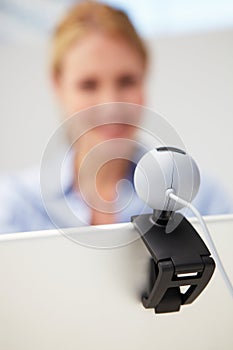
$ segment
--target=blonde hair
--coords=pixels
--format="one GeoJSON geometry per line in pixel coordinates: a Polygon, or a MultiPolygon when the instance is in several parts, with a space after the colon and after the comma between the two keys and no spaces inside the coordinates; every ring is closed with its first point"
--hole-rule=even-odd
{"type": "Polygon", "coordinates": [[[68,48],[77,40],[82,38],[88,33],[97,31],[105,33],[114,37],[118,36],[123,37],[132,45],[136,48],[142,59],[144,65],[146,66],[148,58],[147,55],[147,51],[143,41],[140,37],[126,14],[121,10],[119,10],[102,3],[91,1],[84,1],[77,4],[69,10],[67,14],[59,24],[55,30],[52,41],[51,64],[51,70],[54,75],[58,75],[61,70],[62,60],[68,48]]]}

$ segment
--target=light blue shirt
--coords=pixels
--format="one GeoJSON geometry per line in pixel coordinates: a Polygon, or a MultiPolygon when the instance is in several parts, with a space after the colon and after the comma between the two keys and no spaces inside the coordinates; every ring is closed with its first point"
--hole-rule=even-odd
{"type": "MultiPolygon", "coordinates": [[[[46,174],[46,185],[40,175],[40,167],[34,167],[17,173],[13,175],[2,175],[0,178],[0,233],[8,233],[24,231],[44,230],[58,228],[76,227],[81,226],[90,225],[91,219],[91,209],[85,202],[79,192],[73,189],[73,180],[72,157],[67,157],[62,166],[60,173],[59,182],[57,182],[52,171],[46,174]]],[[[201,183],[199,191],[193,203],[202,215],[209,215],[233,213],[233,208],[231,199],[216,180],[204,174],[201,174],[201,183]]],[[[134,167],[132,167],[128,175],[127,181],[120,182],[118,189],[119,200],[117,204],[119,210],[116,216],[116,222],[130,222],[131,216],[143,213],[148,213],[153,210],[148,207],[139,199],[134,190],[133,185],[133,177],[134,167]]],[[[190,212],[185,212],[186,217],[192,215],[190,212]]]]}

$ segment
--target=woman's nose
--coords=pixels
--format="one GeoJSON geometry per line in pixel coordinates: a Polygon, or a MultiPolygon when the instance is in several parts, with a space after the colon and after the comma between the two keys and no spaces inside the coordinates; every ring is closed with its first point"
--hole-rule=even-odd
{"type": "Polygon", "coordinates": [[[102,90],[100,95],[100,99],[99,103],[117,102],[121,102],[120,93],[120,91],[115,87],[108,87],[103,90],[102,90]]]}

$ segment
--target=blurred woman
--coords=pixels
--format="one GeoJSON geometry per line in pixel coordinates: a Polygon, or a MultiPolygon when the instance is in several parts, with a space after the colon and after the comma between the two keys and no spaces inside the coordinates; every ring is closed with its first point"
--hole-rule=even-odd
{"type": "MultiPolygon", "coordinates": [[[[55,31],[52,41],[51,74],[54,90],[61,108],[64,119],[95,105],[100,105],[110,102],[124,102],[139,105],[145,104],[145,93],[144,86],[148,61],[148,54],[144,44],[127,16],[124,12],[98,2],[86,1],[73,7],[58,25],[55,31]]],[[[136,138],[137,128],[128,124],[118,122],[110,125],[101,125],[90,129],[79,138],[70,161],[66,164],[64,198],[61,198],[55,185],[49,205],[50,209],[48,212],[48,203],[44,203],[41,197],[39,168],[25,171],[19,175],[4,179],[1,186],[0,195],[1,200],[0,223],[0,232],[10,232],[25,231],[82,225],[91,225],[129,221],[131,216],[138,213],[143,209],[143,205],[134,193],[128,205],[122,205],[122,210],[115,210],[116,187],[120,180],[127,178],[132,183],[133,168],[131,161],[123,157],[114,157],[103,165],[96,175],[95,183],[96,191],[103,200],[108,203],[108,211],[98,207],[90,190],[93,179],[91,167],[84,174],[83,186],[78,175],[85,158],[95,146],[109,139],[123,139],[132,140],[136,138]],[[62,201],[68,203],[78,220],[73,222],[65,213],[62,201]]],[[[227,213],[232,210],[230,202],[222,191],[209,179],[203,179],[202,186],[196,199],[196,205],[203,214],[227,213]]],[[[130,196],[128,192],[123,189],[121,193],[123,197],[130,196]]],[[[71,127],[68,133],[73,132],[71,127]]]]}
{"type": "MultiPolygon", "coordinates": [[[[109,102],[126,102],[140,105],[144,104],[144,85],[147,62],[147,53],[143,42],[127,17],[122,11],[116,10],[108,6],[94,2],[84,2],[73,8],[58,26],[53,39],[52,64],[51,68],[54,85],[64,116],[69,117],[75,113],[88,107],[109,102]]],[[[109,138],[116,138],[133,139],[136,129],[124,124],[117,123],[94,128],[78,141],[78,150],[75,155],[75,173],[79,172],[80,164],[93,146],[109,138]]],[[[104,165],[96,178],[97,191],[102,198],[109,201],[114,200],[116,185],[120,179],[124,178],[128,171],[129,163],[122,159],[115,159],[104,165]]],[[[90,224],[112,223],[116,221],[115,214],[99,211],[92,206],[90,224]]]]}

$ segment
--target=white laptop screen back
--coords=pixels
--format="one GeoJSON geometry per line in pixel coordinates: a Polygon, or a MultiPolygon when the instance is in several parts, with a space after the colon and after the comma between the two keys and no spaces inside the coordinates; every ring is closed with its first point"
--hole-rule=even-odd
{"type": "MultiPolygon", "coordinates": [[[[131,224],[120,224],[101,227],[88,227],[65,230],[65,235],[57,231],[46,231],[0,235],[0,350],[61,350],[94,349],[107,350],[176,349],[233,349],[233,304],[232,299],[217,269],[209,285],[193,304],[181,307],[181,312],[168,314],[155,314],[152,309],[145,309],[141,302],[141,295],[147,285],[149,253],[131,224]],[[103,249],[86,247],[91,243],[103,249]],[[106,245],[112,244],[111,249],[102,248],[106,245]]],[[[207,223],[229,276],[233,279],[232,247],[233,239],[233,216],[207,217],[207,223]]],[[[196,228],[201,231],[196,220],[192,220],[196,228]]]]}

